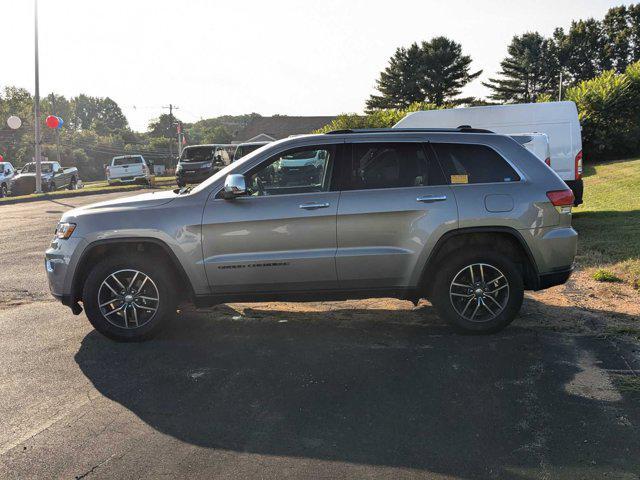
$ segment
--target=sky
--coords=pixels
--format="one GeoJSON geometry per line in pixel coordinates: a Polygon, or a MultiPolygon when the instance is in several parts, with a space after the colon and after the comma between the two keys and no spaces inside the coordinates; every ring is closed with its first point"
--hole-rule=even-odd
{"type": "MultiPolygon", "coordinates": [[[[480,81],[496,74],[512,36],[534,30],[548,36],[557,26],[568,27],[571,20],[590,17],[601,18],[610,7],[634,2],[599,0],[509,0],[397,0],[393,1],[365,0],[229,0],[173,0],[39,0],[40,41],[40,82],[41,96],[54,91],[69,97],[82,93],[94,96],[108,96],[119,103],[134,130],[144,131],[150,119],[158,117],[170,103],[177,105],[176,117],[189,122],[224,114],[259,113],[263,115],[332,115],[348,112],[362,113],[367,97],[375,91],[375,81],[398,47],[444,35],[462,44],[463,52],[473,57],[472,70],[483,69],[483,75],[465,88],[464,94],[483,97],[489,93],[480,81]]],[[[0,89],[10,84],[34,90],[33,0],[0,0],[0,89]]]]}

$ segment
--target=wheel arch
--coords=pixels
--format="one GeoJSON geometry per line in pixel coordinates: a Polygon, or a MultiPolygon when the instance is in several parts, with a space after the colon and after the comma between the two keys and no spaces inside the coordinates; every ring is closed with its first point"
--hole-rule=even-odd
{"type": "Polygon", "coordinates": [[[134,247],[136,252],[147,252],[151,255],[167,258],[179,281],[177,283],[180,290],[180,297],[195,297],[193,286],[186,272],[171,248],[164,241],[150,237],[132,237],[130,238],[119,238],[99,240],[91,243],[84,250],[75,269],[71,285],[71,294],[73,303],[81,299],[83,286],[92,266],[97,261],[107,255],[126,252],[130,253],[134,247]]]}
{"type": "Polygon", "coordinates": [[[521,233],[511,227],[469,227],[449,231],[440,238],[432,250],[421,272],[419,287],[419,291],[430,294],[432,285],[426,281],[430,274],[436,274],[438,265],[447,254],[462,248],[476,247],[482,245],[490,245],[495,249],[514,256],[517,264],[521,267],[525,289],[535,290],[538,286],[539,278],[539,271],[534,256],[521,233]]]}

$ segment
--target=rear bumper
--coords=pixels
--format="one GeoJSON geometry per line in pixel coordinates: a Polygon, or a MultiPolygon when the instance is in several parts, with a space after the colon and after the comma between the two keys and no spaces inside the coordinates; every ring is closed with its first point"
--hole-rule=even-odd
{"type": "Polygon", "coordinates": [[[121,183],[128,183],[145,182],[149,181],[149,178],[144,176],[143,176],[138,177],[115,178],[108,179],[108,183],[110,184],[121,183]]]}
{"type": "Polygon", "coordinates": [[[547,289],[548,288],[566,283],[570,277],[573,271],[573,266],[569,266],[550,273],[540,274],[538,277],[538,285],[536,289],[537,290],[547,289]]]}
{"type": "Polygon", "coordinates": [[[582,178],[578,180],[569,180],[565,181],[565,182],[573,192],[575,200],[574,201],[574,206],[577,206],[583,203],[583,191],[584,187],[582,178]]]}

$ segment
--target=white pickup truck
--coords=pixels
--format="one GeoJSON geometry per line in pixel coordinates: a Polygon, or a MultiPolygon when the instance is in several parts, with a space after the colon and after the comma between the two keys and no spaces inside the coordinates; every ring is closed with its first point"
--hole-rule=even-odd
{"type": "Polygon", "coordinates": [[[143,182],[150,185],[152,181],[152,176],[151,169],[142,155],[129,155],[125,156],[118,156],[113,158],[110,164],[106,166],[106,177],[109,184],[111,185],[118,182],[123,183],[143,182]]]}

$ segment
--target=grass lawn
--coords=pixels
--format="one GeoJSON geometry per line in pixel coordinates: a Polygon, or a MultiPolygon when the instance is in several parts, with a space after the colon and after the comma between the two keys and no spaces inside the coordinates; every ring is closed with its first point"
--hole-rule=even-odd
{"type": "Polygon", "coordinates": [[[601,281],[617,281],[621,279],[638,289],[640,284],[640,159],[601,163],[587,166],[584,178],[584,204],[574,210],[573,225],[580,235],[577,261],[579,265],[588,269],[595,278],[601,281]]]}

